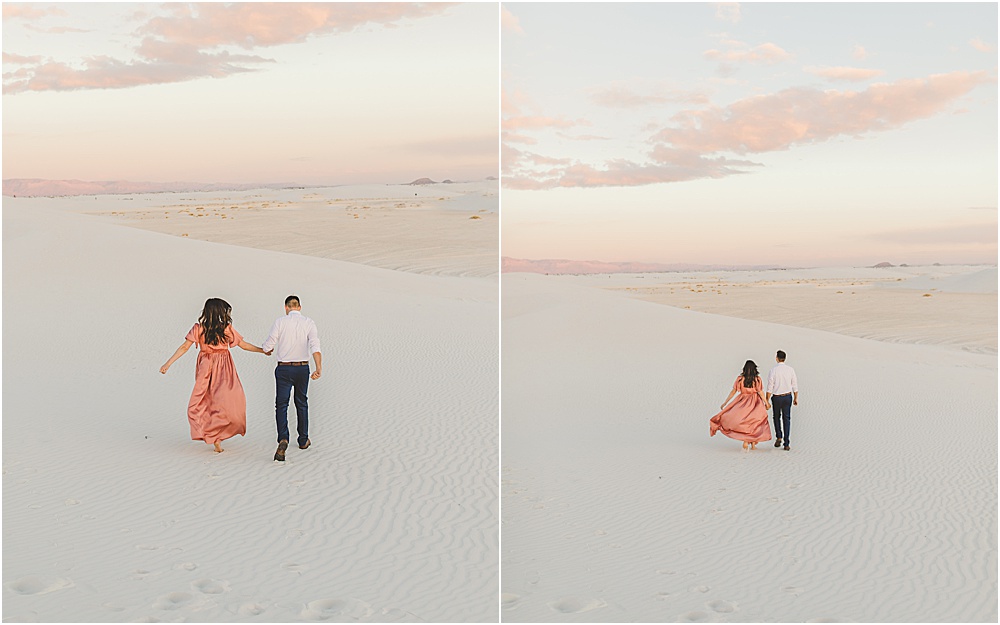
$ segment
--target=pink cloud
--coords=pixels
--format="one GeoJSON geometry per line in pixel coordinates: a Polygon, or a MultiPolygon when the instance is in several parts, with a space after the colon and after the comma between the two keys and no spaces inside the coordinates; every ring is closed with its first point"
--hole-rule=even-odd
{"type": "Polygon", "coordinates": [[[32,25],[33,24],[27,24],[23,27],[33,31],[51,34],[82,33],[92,32],[91,30],[68,27],[54,27],[44,28],[32,25]]]}
{"type": "Polygon", "coordinates": [[[734,23],[738,23],[741,19],[741,8],[739,3],[728,2],[714,3],[715,11],[715,17],[720,20],[734,23]]]}
{"type": "Polygon", "coordinates": [[[944,112],[948,107],[979,85],[996,82],[995,76],[984,72],[956,72],[920,78],[872,85],[863,91],[820,90],[809,88],[795,88],[738,101],[726,107],[711,106],[682,112],[672,118],[671,125],[656,132],[650,139],[649,163],[639,163],[624,159],[614,159],[601,166],[543,158],[511,148],[503,153],[504,186],[513,189],[549,189],[559,187],[631,186],[722,177],[744,173],[750,168],[761,167],[760,163],[727,157],[721,153],[746,154],[785,150],[797,145],[823,142],[839,136],[856,136],[897,128],[910,122],[944,112]]]}
{"type": "Polygon", "coordinates": [[[996,51],[996,46],[987,43],[983,41],[979,38],[975,38],[969,42],[972,47],[979,51],[987,53],[991,53],[996,51]]]}
{"type": "Polygon", "coordinates": [[[514,15],[505,7],[501,7],[500,20],[502,31],[509,32],[515,34],[522,35],[525,33],[519,23],[519,19],[514,15]]]}
{"type": "Polygon", "coordinates": [[[504,131],[501,134],[501,138],[503,142],[530,144],[537,144],[537,139],[526,135],[504,131]]]}
{"type": "Polygon", "coordinates": [[[448,3],[203,3],[194,4],[173,3],[164,5],[172,15],[152,18],[138,31],[143,34],[200,47],[212,47],[222,45],[235,45],[246,48],[301,42],[313,35],[347,32],[366,24],[388,25],[407,19],[415,19],[439,13],[452,5],[448,3]]]}
{"type": "Polygon", "coordinates": [[[38,9],[32,7],[25,4],[15,3],[4,3],[2,9],[2,15],[3,19],[36,19],[51,15],[61,16],[66,15],[65,11],[56,8],[38,9]]]}
{"type": "Polygon", "coordinates": [[[539,190],[563,187],[588,187],[637,186],[660,183],[679,182],[707,178],[719,178],[744,172],[735,168],[757,165],[747,161],[736,161],[723,158],[707,158],[689,153],[684,154],[678,153],[676,162],[664,164],[640,164],[624,159],[617,159],[606,163],[603,168],[581,163],[566,165],[558,161],[554,163],[561,166],[542,172],[522,172],[512,171],[503,178],[503,185],[508,188],[523,190],[539,190]]]}
{"type": "Polygon", "coordinates": [[[771,65],[791,59],[792,55],[773,43],[765,43],[752,48],[746,48],[739,42],[727,42],[735,45],[732,49],[724,51],[713,49],[708,50],[703,53],[705,57],[711,60],[731,63],[736,62],[759,63],[771,65]]]}
{"type": "Polygon", "coordinates": [[[674,126],[662,130],[653,137],[654,142],[703,154],[725,151],[739,153],[755,153],[787,149],[794,145],[820,142],[842,135],[850,136],[896,128],[912,121],[932,116],[977,86],[995,80],[984,72],[956,72],[949,74],[934,75],[924,79],[912,79],[874,85],[863,91],[825,91],[803,88],[788,89],[774,94],[743,99],[725,108],[714,107],[680,113],[673,118],[674,126]]]}
{"type": "Polygon", "coordinates": [[[883,70],[848,67],[805,67],[803,71],[834,81],[861,82],[884,74],[883,70]]]}
{"type": "Polygon", "coordinates": [[[27,91],[65,91],[101,88],[119,88],[143,85],[179,82],[201,77],[219,78],[251,70],[233,64],[233,61],[246,62],[248,57],[230,55],[224,52],[213,55],[195,52],[199,59],[198,65],[189,63],[141,62],[125,63],[106,56],[92,57],[83,61],[83,68],[73,67],[63,63],[51,62],[42,63],[15,76],[5,75],[4,93],[12,94],[27,91]]]}
{"type": "Polygon", "coordinates": [[[855,44],[852,50],[851,55],[853,59],[860,60],[864,60],[869,55],[865,47],[859,44],[855,44]]]}
{"type": "Polygon", "coordinates": [[[6,53],[8,52],[2,52],[2,62],[6,63],[24,65],[31,65],[39,63],[43,60],[43,57],[37,55],[31,56],[25,56],[6,53]]]}
{"type": "MultiPolygon", "coordinates": [[[[13,94],[29,91],[63,91],[100,88],[119,88],[186,81],[204,77],[221,78],[238,73],[257,71],[255,66],[273,61],[257,55],[235,54],[220,47],[235,46],[246,49],[301,42],[312,36],[350,31],[368,23],[388,27],[402,20],[420,18],[439,13],[452,5],[432,3],[267,3],[201,4],[169,3],[161,6],[169,13],[151,18],[137,30],[142,37],[136,49],[139,60],[126,62],[106,57],[94,57],[71,63],[36,60],[34,66],[16,74],[5,74],[3,93],[13,94]]],[[[57,9],[45,11],[5,4],[3,17],[35,18],[65,13],[57,9]]],[[[64,32],[75,31],[65,27],[64,32]]]]}

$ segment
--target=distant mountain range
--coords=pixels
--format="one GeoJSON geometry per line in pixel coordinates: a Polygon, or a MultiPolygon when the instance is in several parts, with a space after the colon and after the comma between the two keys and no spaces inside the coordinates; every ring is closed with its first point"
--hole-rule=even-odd
{"type": "MultiPolygon", "coordinates": [[[[155,193],[170,192],[195,192],[240,191],[258,189],[315,188],[341,185],[319,184],[304,185],[299,183],[222,183],[99,181],[28,179],[3,179],[2,184],[2,192],[3,196],[28,197],[155,193]]],[[[413,185],[439,184],[429,178],[420,178],[406,184],[413,185]]],[[[440,184],[453,184],[453,180],[444,180],[440,184]]],[[[485,180],[497,180],[491,176],[485,180]]]]}
{"type": "Polygon", "coordinates": [[[63,196],[173,192],[220,191],[238,191],[263,188],[274,189],[301,187],[306,185],[290,183],[221,183],[163,182],[99,181],[24,179],[5,179],[2,183],[2,195],[7,196],[36,197],[41,196],[63,196]]]}
{"type": "Polygon", "coordinates": [[[616,273],[647,273],[693,271],[722,271],[783,269],[783,267],[772,265],[704,265],[685,263],[662,264],[654,263],[592,261],[581,261],[561,259],[552,259],[536,260],[501,257],[501,273],[521,272],[551,274],[593,274],[616,273]]]}

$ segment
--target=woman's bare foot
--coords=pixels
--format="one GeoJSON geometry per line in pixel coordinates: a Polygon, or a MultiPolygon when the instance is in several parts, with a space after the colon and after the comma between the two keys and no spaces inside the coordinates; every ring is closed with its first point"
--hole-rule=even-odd
{"type": "Polygon", "coordinates": [[[221,446],[220,442],[216,442],[215,444],[214,442],[214,450],[216,453],[220,453],[224,451],[224,450],[221,446]]]}
{"type": "Polygon", "coordinates": [[[755,450],[757,445],[757,443],[756,442],[752,442],[750,448],[751,450],[755,450]]]}
{"type": "Polygon", "coordinates": [[[744,441],[743,443],[743,447],[744,451],[747,451],[748,449],[748,442],[744,441]]]}

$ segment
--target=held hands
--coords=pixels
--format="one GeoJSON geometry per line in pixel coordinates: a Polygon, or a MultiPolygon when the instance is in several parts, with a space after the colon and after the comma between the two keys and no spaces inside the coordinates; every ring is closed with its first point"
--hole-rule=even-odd
{"type": "Polygon", "coordinates": [[[269,356],[272,354],[273,350],[273,348],[270,350],[266,351],[262,351],[263,354],[267,356],[269,356]]]}

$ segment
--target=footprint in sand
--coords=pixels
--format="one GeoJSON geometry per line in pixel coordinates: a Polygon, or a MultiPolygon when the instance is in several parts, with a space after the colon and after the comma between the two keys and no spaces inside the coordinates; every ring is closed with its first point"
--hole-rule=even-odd
{"type": "Polygon", "coordinates": [[[229,590],[229,586],[227,582],[218,580],[206,579],[202,579],[192,582],[193,589],[204,594],[221,594],[229,590]]]}
{"type": "Polygon", "coordinates": [[[796,489],[800,488],[803,484],[795,483],[790,483],[786,485],[786,488],[791,489],[796,489]]]}
{"type": "Polygon", "coordinates": [[[783,591],[790,594],[795,594],[795,595],[799,594],[802,590],[801,588],[792,586],[787,586],[782,588],[783,591]]]}
{"type": "Polygon", "coordinates": [[[709,614],[701,611],[690,611],[679,616],[678,619],[681,622],[705,622],[709,620],[709,614]]]}
{"type": "Polygon", "coordinates": [[[191,562],[184,562],[182,563],[178,563],[173,566],[173,570],[181,570],[192,571],[198,568],[198,564],[191,562]]]}
{"type": "Polygon", "coordinates": [[[45,594],[66,588],[74,587],[74,583],[68,578],[45,579],[35,576],[28,576],[5,584],[3,585],[6,589],[20,595],[38,595],[45,594]]]}
{"type": "Polygon", "coordinates": [[[705,593],[709,591],[710,587],[703,585],[695,586],[689,588],[689,592],[694,592],[705,593]]]}
{"type": "Polygon", "coordinates": [[[658,601],[663,601],[667,599],[667,598],[671,596],[671,592],[659,592],[653,597],[658,601]]]}
{"type": "Polygon", "coordinates": [[[280,568],[287,571],[299,573],[303,572],[307,567],[296,563],[283,563],[280,568]]]}
{"type": "Polygon", "coordinates": [[[175,610],[183,606],[188,603],[193,599],[193,595],[185,592],[172,592],[159,598],[153,605],[153,608],[163,610],[175,610]]]}
{"type": "Polygon", "coordinates": [[[66,499],[64,503],[65,503],[66,506],[73,506],[78,505],[82,502],[81,501],[76,499],[66,499]]]}
{"type": "Polygon", "coordinates": [[[707,607],[713,611],[719,613],[731,613],[736,611],[736,606],[728,601],[720,600],[716,600],[707,604],[707,607]]]}
{"type": "Polygon", "coordinates": [[[658,574],[665,575],[673,575],[676,573],[674,570],[664,569],[659,569],[656,571],[658,574]]]}
{"type": "Polygon", "coordinates": [[[159,545],[145,544],[139,544],[134,547],[139,550],[150,551],[158,550],[161,548],[159,545]]]}
{"type": "Polygon", "coordinates": [[[239,616],[258,616],[266,612],[268,605],[261,603],[244,603],[239,606],[236,611],[239,616]]]}
{"type": "Polygon", "coordinates": [[[502,609],[513,609],[517,605],[520,600],[521,596],[516,594],[510,593],[502,593],[501,598],[501,605],[502,609]]]}
{"type": "Polygon", "coordinates": [[[305,535],[305,531],[301,529],[293,529],[287,531],[286,534],[289,538],[300,538],[305,535]]]}
{"type": "Polygon", "coordinates": [[[597,536],[604,536],[608,534],[608,532],[599,529],[594,531],[594,535],[597,536]]]}
{"type": "Polygon", "coordinates": [[[566,597],[546,604],[553,610],[563,614],[575,614],[587,612],[607,606],[605,601],[594,598],[566,597]]]}
{"type": "Polygon", "coordinates": [[[298,505],[294,503],[287,503],[281,506],[282,510],[292,510],[297,509],[298,505]]]}
{"type": "Polygon", "coordinates": [[[152,572],[148,570],[140,569],[132,571],[131,578],[137,580],[142,580],[152,574],[152,572]]]}
{"type": "Polygon", "coordinates": [[[348,598],[346,599],[324,599],[310,602],[301,613],[302,618],[311,621],[325,621],[333,619],[340,620],[346,618],[354,620],[370,616],[373,612],[371,605],[356,599],[348,598]]]}

